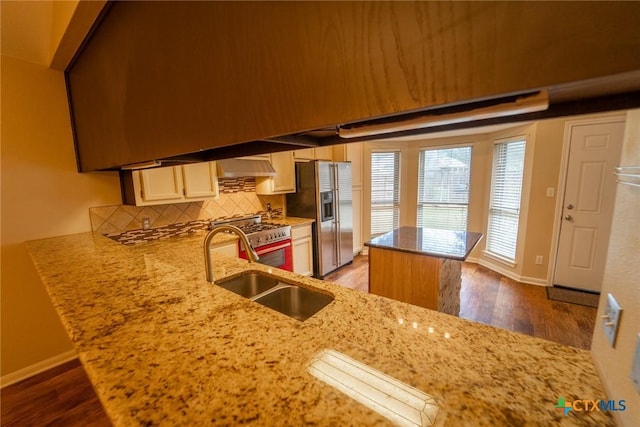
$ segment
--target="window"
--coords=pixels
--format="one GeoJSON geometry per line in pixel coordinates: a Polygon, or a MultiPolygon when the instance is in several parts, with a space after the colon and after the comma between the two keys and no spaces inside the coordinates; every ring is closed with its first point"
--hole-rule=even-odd
{"type": "Polygon", "coordinates": [[[373,152],[371,155],[371,227],[370,231],[372,236],[384,233],[392,230],[398,227],[399,219],[399,186],[400,152],[373,152]]]}
{"type": "Polygon", "coordinates": [[[469,182],[472,147],[458,147],[454,148],[428,149],[420,151],[419,162],[417,217],[417,227],[424,227],[451,230],[466,230],[469,198],[469,182]]]}
{"type": "Polygon", "coordinates": [[[493,167],[487,236],[486,251],[512,262],[515,261],[523,177],[525,152],[525,139],[495,143],[494,152],[493,167]]]}

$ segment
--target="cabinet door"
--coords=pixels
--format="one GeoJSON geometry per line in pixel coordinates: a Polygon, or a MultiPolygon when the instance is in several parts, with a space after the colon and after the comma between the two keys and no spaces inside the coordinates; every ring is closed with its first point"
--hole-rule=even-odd
{"type": "Polygon", "coordinates": [[[362,164],[363,150],[362,143],[352,143],[348,144],[345,144],[346,160],[352,162],[352,185],[355,187],[362,186],[362,164]]]}
{"type": "Polygon", "coordinates": [[[181,167],[176,167],[166,167],[137,171],[141,186],[141,192],[140,194],[142,201],[174,201],[184,199],[181,167]]]}
{"type": "Polygon", "coordinates": [[[325,147],[318,147],[314,148],[314,156],[316,160],[329,160],[329,161],[333,160],[333,148],[332,146],[329,146],[325,147]]]}
{"type": "Polygon", "coordinates": [[[313,273],[313,247],[311,235],[311,226],[292,228],[292,245],[293,267],[293,272],[310,277],[313,273]]]}
{"type": "Polygon", "coordinates": [[[294,156],[295,160],[304,160],[302,161],[314,160],[314,149],[312,148],[307,148],[309,149],[304,149],[294,150],[294,156]]]}
{"type": "Polygon", "coordinates": [[[216,166],[215,162],[205,162],[182,166],[184,182],[184,195],[186,199],[205,198],[214,198],[218,196],[218,184],[216,166]]]}
{"type": "Polygon", "coordinates": [[[352,165],[352,186],[357,187],[362,186],[362,181],[363,143],[347,143],[349,144],[335,145],[333,151],[334,161],[350,161],[352,165]]]}
{"type": "Polygon", "coordinates": [[[352,201],[353,223],[353,253],[359,253],[363,250],[362,239],[362,191],[361,187],[354,187],[352,190],[352,195],[353,199],[352,201]]]}
{"type": "Polygon", "coordinates": [[[295,192],[295,166],[293,154],[290,150],[286,152],[272,153],[271,156],[271,161],[277,174],[273,177],[273,193],[290,192],[295,192]]]}
{"type": "Polygon", "coordinates": [[[296,191],[295,184],[295,169],[294,156],[291,150],[286,152],[271,153],[270,157],[270,161],[276,172],[274,177],[256,178],[256,193],[261,195],[278,194],[291,193],[296,191]]]}

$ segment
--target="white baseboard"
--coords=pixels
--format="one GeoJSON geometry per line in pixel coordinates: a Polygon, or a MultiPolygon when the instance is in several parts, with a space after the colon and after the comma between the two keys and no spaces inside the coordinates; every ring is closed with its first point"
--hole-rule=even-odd
{"type": "Polygon", "coordinates": [[[1,377],[0,378],[0,389],[10,385],[11,385],[35,375],[57,366],[77,358],[77,356],[74,350],[69,350],[69,351],[36,363],[1,377]]]}
{"type": "Polygon", "coordinates": [[[549,285],[545,279],[543,279],[532,277],[522,276],[520,282],[528,284],[547,287],[549,285]]]}
{"type": "Polygon", "coordinates": [[[469,257],[466,261],[467,262],[478,264],[482,266],[498,273],[515,281],[522,283],[540,286],[548,286],[547,281],[543,279],[533,277],[521,276],[513,272],[503,268],[496,264],[481,258],[473,258],[469,257]]]}

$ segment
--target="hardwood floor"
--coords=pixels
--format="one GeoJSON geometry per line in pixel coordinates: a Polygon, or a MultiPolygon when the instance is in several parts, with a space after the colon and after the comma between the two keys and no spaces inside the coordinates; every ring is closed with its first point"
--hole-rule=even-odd
{"type": "MultiPolygon", "coordinates": [[[[460,317],[470,320],[584,349],[589,349],[596,318],[596,309],[577,305],[547,300],[544,287],[521,284],[475,264],[463,263],[460,317]]],[[[1,390],[1,426],[107,426],[111,425],[80,363],[74,360],[1,390]]],[[[325,279],[359,291],[368,292],[368,260],[366,256],[357,256],[353,263],[329,275],[325,279]]]]}
{"type": "MultiPolygon", "coordinates": [[[[519,283],[476,264],[462,263],[462,280],[460,317],[474,321],[556,342],[562,344],[589,350],[595,324],[597,309],[578,305],[547,300],[545,287],[519,283]]],[[[368,263],[367,256],[356,256],[352,265],[343,268],[327,276],[324,280],[329,280],[350,288],[366,292],[368,288],[368,263]]]]}
{"type": "Polygon", "coordinates": [[[46,426],[85,426],[102,427],[111,426],[111,422],[107,416],[84,370],[79,361],[75,359],[15,384],[5,387],[0,391],[1,399],[1,419],[0,423],[3,427],[46,426]]]}

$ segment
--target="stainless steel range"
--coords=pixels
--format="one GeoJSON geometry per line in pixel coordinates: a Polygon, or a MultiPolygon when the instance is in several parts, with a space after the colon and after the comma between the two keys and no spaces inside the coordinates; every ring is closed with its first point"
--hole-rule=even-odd
{"type": "MultiPolygon", "coordinates": [[[[233,225],[239,228],[247,235],[249,242],[258,254],[260,258],[258,262],[290,271],[293,271],[293,266],[291,240],[291,226],[268,222],[263,222],[260,215],[250,216],[212,222],[212,226],[223,224],[228,224],[233,225]]],[[[246,259],[246,252],[241,242],[238,242],[239,246],[239,253],[240,257],[246,259]]]]}

